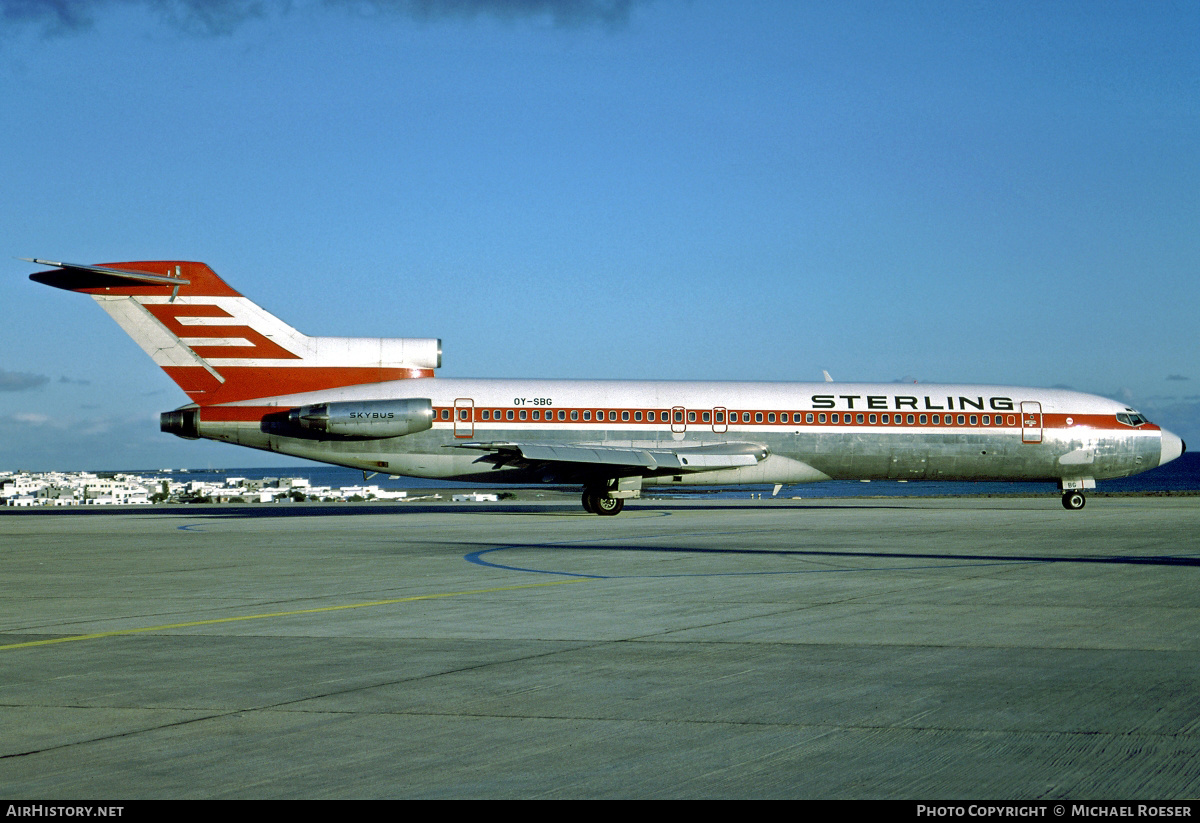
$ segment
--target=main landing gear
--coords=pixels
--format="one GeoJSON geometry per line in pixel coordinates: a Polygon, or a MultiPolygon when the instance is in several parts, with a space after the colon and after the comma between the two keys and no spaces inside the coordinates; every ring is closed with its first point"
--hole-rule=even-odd
{"type": "Polygon", "coordinates": [[[602,491],[598,492],[590,489],[585,489],[582,496],[582,502],[584,509],[590,513],[606,516],[613,516],[621,512],[624,506],[624,499],[611,497],[602,491]]]}

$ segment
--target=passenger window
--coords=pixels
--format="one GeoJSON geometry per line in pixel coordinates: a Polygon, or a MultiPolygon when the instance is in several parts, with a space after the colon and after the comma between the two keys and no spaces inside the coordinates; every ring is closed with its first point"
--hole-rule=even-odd
{"type": "Polygon", "coordinates": [[[813,421],[813,414],[811,413],[807,413],[805,417],[805,419],[806,423],[810,423],[810,425],[813,421]]]}
{"type": "Polygon", "coordinates": [[[988,426],[986,425],[991,425],[990,415],[983,415],[982,421],[983,425],[988,426]]]}
{"type": "Polygon", "coordinates": [[[715,422],[721,423],[724,422],[724,412],[718,410],[715,414],[715,422]]]}
{"type": "Polygon", "coordinates": [[[919,418],[919,420],[920,424],[924,425],[926,424],[928,419],[926,414],[921,414],[919,418]]]}
{"type": "Polygon", "coordinates": [[[486,421],[490,419],[490,410],[484,409],[482,412],[482,419],[486,421]]]}
{"type": "Polygon", "coordinates": [[[826,415],[825,413],[821,413],[819,414],[818,415],[818,422],[824,424],[826,421],[826,415]]]}
{"type": "Polygon", "coordinates": [[[710,422],[710,412],[706,411],[701,413],[701,418],[702,422],[710,422]]]}
{"type": "Polygon", "coordinates": [[[771,423],[775,423],[776,421],[776,417],[775,413],[768,413],[768,422],[771,423]]]}
{"type": "Polygon", "coordinates": [[[877,415],[875,414],[870,414],[869,417],[869,423],[872,424],[876,424],[877,422],[877,415]]]}
{"type": "Polygon", "coordinates": [[[622,411],[621,413],[621,417],[622,421],[627,421],[631,418],[628,411],[622,411]]]}
{"type": "Polygon", "coordinates": [[[785,423],[789,423],[789,417],[788,413],[780,413],[780,422],[785,423]]]}
{"type": "Polygon", "coordinates": [[[976,415],[970,415],[970,424],[973,426],[978,424],[978,416],[976,415]]]}
{"type": "Polygon", "coordinates": [[[635,411],[634,416],[634,420],[637,422],[641,422],[643,418],[643,413],[640,411],[635,411]]]}
{"type": "Polygon", "coordinates": [[[760,423],[763,421],[763,414],[760,412],[756,412],[755,415],[755,422],[760,423]]]}
{"type": "Polygon", "coordinates": [[[514,419],[514,411],[510,409],[505,412],[506,419],[510,421],[514,419]]]}
{"type": "Polygon", "coordinates": [[[675,422],[683,422],[683,411],[676,411],[674,414],[674,418],[675,422]]]}
{"type": "Polygon", "coordinates": [[[881,414],[881,424],[890,424],[890,414],[881,414]]]}
{"type": "Polygon", "coordinates": [[[519,419],[523,421],[527,419],[527,414],[526,410],[522,409],[519,413],[519,419]]]}
{"type": "Polygon", "coordinates": [[[906,422],[910,425],[914,424],[914,415],[909,413],[906,417],[906,422]]]}
{"type": "Polygon", "coordinates": [[[647,411],[647,418],[648,422],[655,422],[655,411],[647,411]]]}
{"type": "Polygon", "coordinates": [[[566,417],[565,413],[562,409],[557,412],[557,419],[560,421],[565,421],[566,417]]]}
{"type": "Polygon", "coordinates": [[[960,413],[957,417],[957,424],[960,425],[964,425],[965,423],[965,416],[961,414],[960,413]]]}
{"type": "Polygon", "coordinates": [[[688,422],[696,422],[696,414],[693,410],[688,413],[688,422]]]}
{"type": "Polygon", "coordinates": [[[573,421],[579,421],[579,410],[572,410],[570,413],[570,419],[573,421]]]}
{"type": "Polygon", "coordinates": [[[831,413],[831,422],[835,424],[840,423],[840,417],[839,413],[831,413]]]}
{"type": "Polygon", "coordinates": [[[584,421],[589,422],[591,421],[591,416],[592,414],[590,410],[585,410],[583,413],[583,417],[584,421]]]}

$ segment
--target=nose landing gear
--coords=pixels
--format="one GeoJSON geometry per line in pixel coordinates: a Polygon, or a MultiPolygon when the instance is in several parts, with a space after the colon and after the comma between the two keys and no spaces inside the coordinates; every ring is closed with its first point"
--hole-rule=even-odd
{"type": "Polygon", "coordinates": [[[1087,477],[1078,478],[1064,478],[1059,481],[1059,488],[1062,493],[1062,506],[1068,510],[1080,510],[1086,505],[1085,490],[1097,488],[1095,478],[1087,477]]]}
{"type": "Polygon", "coordinates": [[[1062,496],[1062,504],[1065,509],[1070,510],[1078,510],[1083,508],[1086,503],[1086,499],[1083,493],[1079,491],[1066,491],[1062,496]]]}

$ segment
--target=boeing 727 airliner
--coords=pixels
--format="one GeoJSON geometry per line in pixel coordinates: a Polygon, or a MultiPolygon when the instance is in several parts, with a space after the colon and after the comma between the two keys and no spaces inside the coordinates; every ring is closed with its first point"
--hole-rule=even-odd
{"type": "Polygon", "coordinates": [[[206,438],[379,473],[482,483],[548,483],[582,485],[585,510],[614,516],[646,486],[804,483],[832,479],[1037,480],[1057,482],[1066,509],[1080,509],[1097,480],[1133,475],[1174,460],[1186,450],[1182,440],[1118,401],[1072,391],[979,385],[946,385],[458,379],[433,377],[442,360],[440,339],[310,337],[295,330],[234,290],[202,262],[162,261],[84,265],[28,259],[51,269],[30,275],[36,282],[91,295],[186,393],[192,402],[161,415],[161,430],[189,439],[206,438]]]}

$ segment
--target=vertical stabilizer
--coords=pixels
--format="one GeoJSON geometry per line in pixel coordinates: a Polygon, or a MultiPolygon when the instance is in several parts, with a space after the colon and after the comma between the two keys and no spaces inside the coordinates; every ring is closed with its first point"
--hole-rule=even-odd
{"type": "Polygon", "coordinates": [[[439,339],[311,337],[303,334],[232,289],[204,263],[180,261],[147,261],[85,265],[32,260],[56,269],[29,275],[34,281],[90,295],[199,406],[414,377],[429,377],[440,364],[439,339]]]}

